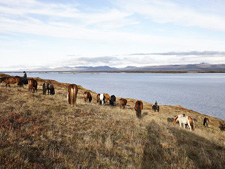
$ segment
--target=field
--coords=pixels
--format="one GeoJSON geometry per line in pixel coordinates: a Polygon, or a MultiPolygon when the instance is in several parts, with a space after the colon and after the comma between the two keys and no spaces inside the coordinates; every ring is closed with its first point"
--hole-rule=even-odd
{"type": "Polygon", "coordinates": [[[144,102],[144,107],[141,120],[137,118],[134,109],[135,100],[127,98],[128,104],[125,109],[120,109],[119,102],[114,108],[108,104],[104,105],[97,104],[96,99],[96,93],[91,91],[93,98],[92,103],[84,102],[83,93],[86,89],[79,86],[77,105],[74,108],[67,103],[67,88],[68,84],[51,81],[55,85],[56,95],[43,95],[41,86],[44,80],[38,78],[38,93],[33,93],[29,92],[26,86],[22,88],[12,85],[6,88],[4,83],[0,83],[0,168],[94,168],[130,168],[134,169],[157,168],[220,168],[224,168],[225,164],[225,132],[219,129],[220,122],[225,123],[220,119],[198,113],[184,108],[180,106],[160,105],[160,112],[154,112],[151,108],[152,104],[144,102]],[[191,116],[195,122],[195,130],[191,131],[172,124],[175,115],[183,113],[191,116]],[[209,118],[209,128],[202,125],[204,116],[209,118]]]}

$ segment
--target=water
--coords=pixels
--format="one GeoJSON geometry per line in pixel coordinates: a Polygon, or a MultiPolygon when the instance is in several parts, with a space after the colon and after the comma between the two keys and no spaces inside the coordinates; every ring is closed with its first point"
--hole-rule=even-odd
{"type": "MultiPolygon", "coordinates": [[[[181,74],[137,73],[79,73],[75,74],[71,73],[28,73],[28,77],[39,77],[45,79],[52,79],[60,82],[73,83],[81,85],[85,88],[89,89],[98,93],[109,93],[110,95],[114,94],[116,96],[121,97],[138,99],[153,103],[156,101],[160,104],[169,105],[181,105],[186,108],[205,114],[211,115],[225,120],[225,103],[224,105],[225,97],[225,74],[210,74],[206,73],[200,74],[195,73],[181,74]]],[[[16,75],[23,76],[23,73],[9,73],[12,75],[16,75]]]]}

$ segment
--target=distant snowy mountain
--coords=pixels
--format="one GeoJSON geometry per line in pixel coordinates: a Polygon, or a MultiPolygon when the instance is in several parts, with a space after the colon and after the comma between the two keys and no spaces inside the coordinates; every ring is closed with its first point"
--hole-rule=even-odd
{"type": "MultiPolygon", "coordinates": [[[[43,67],[31,69],[26,69],[24,70],[31,71],[63,71],[86,72],[92,72],[90,71],[97,72],[108,72],[112,71],[112,72],[116,71],[135,72],[152,72],[157,71],[161,72],[172,71],[176,71],[195,72],[208,72],[212,71],[221,72],[225,72],[225,64],[209,64],[203,63],[201,64],[197,64],[177,65],[166,65],[154,66],[140,67],[130,66],[123,68],[118,68],[106,66],[95,66],[97,67],[89,66],[69,67],[57,67],[55,68],[43,67]]],[[[22,71],[25,69],[21,70],[22,71]]]]}

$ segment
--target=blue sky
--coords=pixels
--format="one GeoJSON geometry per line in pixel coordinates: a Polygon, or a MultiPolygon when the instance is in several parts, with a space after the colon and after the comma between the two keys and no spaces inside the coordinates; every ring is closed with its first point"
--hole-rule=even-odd
{"type": "Polygon", "coordinates": [[[225,1],[221,0],[190,0],[188,1],[178,0],[77,0],[0,0],[0,71],[9,70],[31,69],[41,67],[82,66],[112,66],[116,67],[135,66],[165,65],[176,64],[196,64],[204,62],[212,64],[225,64],[225,1]]]}

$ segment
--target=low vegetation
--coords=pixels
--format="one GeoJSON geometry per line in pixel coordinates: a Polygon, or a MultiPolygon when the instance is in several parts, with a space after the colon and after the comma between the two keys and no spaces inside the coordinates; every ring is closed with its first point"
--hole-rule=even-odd
{"type": "Polygon", "coordinates": [[[77,106],[73,107],[67,103],[67,88],[68,84],[51,81],[55,87],[55,95],[42,95],[41,85],[44,80],[38,78],[38,93],[29,93],[26,85],[23,89],[14,85],[6,88],[4,84],[0,84],[0,168],[95,168],[139,168],[139,169],[152,168],[224,168],[225,164],[225,132],[220,130],[220,125],[225,123],[223,120],[208,116],[186,109],[181,106],[160,105],[160,112],[154,112],[151,108],[152,104],[144,102],[144,107],[141,120],[137,118],[134,109],[134,104],[136,100],[128,99],[128,103],[125,109],[120,109],[119,102],[114,108],[108,104],[102,106],[96,103],[96,93],[91,91],[93,98],[91,103],[84,102],[83,97],[83,93],[86,89],[79,86],[77,106]],[[193,117],[195,124],[195,131],[181,128],[172,124],[174,115],[184,113],[193,117]],[[203,127],[203,117],[209,117],[209,127],[203,127]]]}

